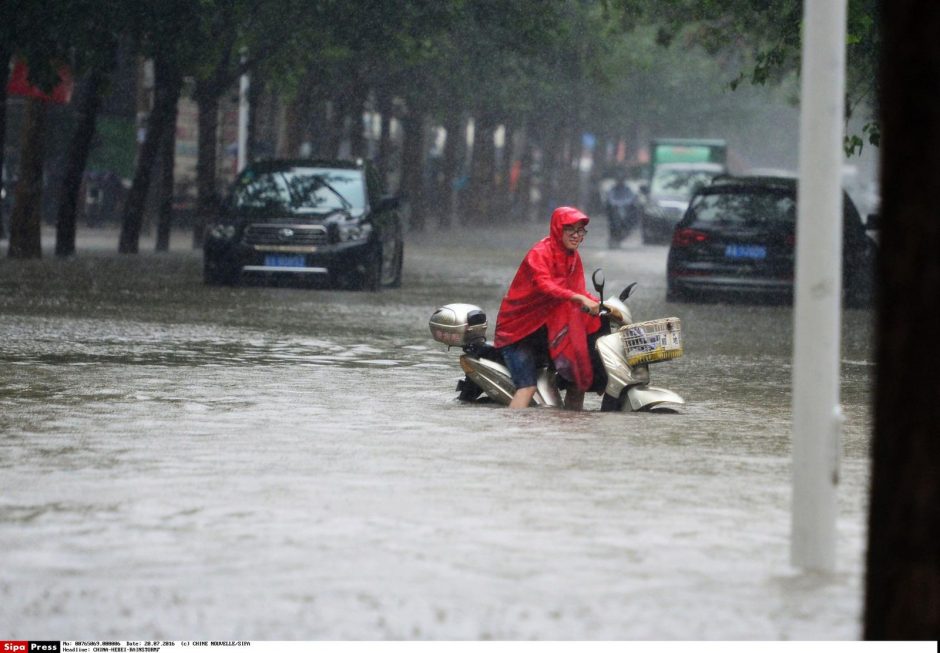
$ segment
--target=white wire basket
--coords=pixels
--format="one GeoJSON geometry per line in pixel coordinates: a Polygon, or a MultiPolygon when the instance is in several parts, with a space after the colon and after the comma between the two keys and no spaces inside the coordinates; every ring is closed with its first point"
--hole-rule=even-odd
{"type": "Polygon", "coordinates": [[[627,361],[631,366],[644,363],[651,363],[674,359],[682,356],[683,350],[680,318],[675,317],[669,317],[644,322],[628,324],[622,327],[619,332],[624,343],[627,361]]]}

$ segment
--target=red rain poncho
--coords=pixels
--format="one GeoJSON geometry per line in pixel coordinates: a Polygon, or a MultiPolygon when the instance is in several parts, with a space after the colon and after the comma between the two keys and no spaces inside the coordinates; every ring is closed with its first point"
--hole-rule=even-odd
{"type": "Polygon", "coordinates": [[[576,294],[592,297],[586,290],[583,266],[579,253],[565,248],[562,238],[563,226],[590,221],[586,215],[573,207],[559,207],[552,214],[549,236],[536,243],[526,255],[501,303],[496,323],[494,343],[498,348],[515,343],[546,324],[548,332],[549,351],[557,371],[583,391],[591,386],[593,374],[587,342],[587,334],[592,333],[600,327],[600,318],[582,312],[579,304],[571,301],[571,297],[576,294]]]}

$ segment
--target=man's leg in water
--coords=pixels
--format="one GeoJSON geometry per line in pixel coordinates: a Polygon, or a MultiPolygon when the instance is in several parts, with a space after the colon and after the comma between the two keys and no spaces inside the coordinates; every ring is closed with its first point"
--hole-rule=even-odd
{"type": "Polygon", "coordinates": [[[538,355],[532,343],[534,335],[501,349],[504,361],[509,369],[513,381],[517,389],[514,394],[509,405],[510,408],[525,408],[529,407],[537,390],[537,379],[538,355]]]}
{"type": "Polygon", "coordinates": [[[525,408],[529,407],[537,389],[537,386],[528,386],[517,389],[508,407],[511,408],[525,408]]]}
{"type": "Polygon", "coordinates": [[[583,406],[585,393],[579,390],[571,388],[566,391],[564,403],[566,410],[575,410],[579,411],[583,409],[583,406]]]}

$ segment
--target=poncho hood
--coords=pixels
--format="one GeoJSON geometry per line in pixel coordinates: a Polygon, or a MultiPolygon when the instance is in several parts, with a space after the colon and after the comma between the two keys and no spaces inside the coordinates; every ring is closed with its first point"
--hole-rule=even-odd
{"type": "Polygon", "coordinates": [[[566,251],[563,241],[563,230],[565,226],[574,225],[582,221],[586,225],[590,221],[589,217],[579,210],[572,207],[563,206],[555,209],[551,217],[549,237],[554,244],[566,251]]]}

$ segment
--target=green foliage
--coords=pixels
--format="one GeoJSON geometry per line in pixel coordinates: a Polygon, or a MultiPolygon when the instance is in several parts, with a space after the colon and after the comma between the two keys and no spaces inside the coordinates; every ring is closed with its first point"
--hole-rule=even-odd
{"type": "MultiPolygon", "coordinates": [[[[797,94],[793,79],[799,69],[802,0],[457,0],[360,0],[139,0],[131,4],[120,0],[7,0],[0,11],[0,37],[29,60],[36,79],[52,84],[53,61],[68,58],[79,70],[108,61],[119,36],[130,36],[142,56],[167,56],[205,91],[221,95],[246,69],[288,98],[302,89],[320,88],[322,97],[336,97],[356,89],[381,87],[404,100],[407,106],[441,119],[456,113],[486,114],[501,122],[531,125],[548,133],[563,124],[600,133],[625,134],[638,130],[681,130],[681,125],[696,124],[702,129],[720,131],[731,116],[749,111],[753,95],[744,93],[746,87],[761,86],[777,98],[797,94]]],[[[850,0],[848,22],[847,117],[872,110],[880,32],[874,0],[850,0]]],[[[878,127],[872,122],[847,142],[847,151],[859,152],[864,143],[877,144],[878,127]]]]}
{"type": "MultiPolygon", "coordinates": [[[[728,84],[732,90],[738,90],[744,82],[754,85],[780,84],[793,74],[799,72],[801,51],[802,13],[803,0],[674,0],[666,3],[653,0],[608,0],[608,4],[624,14],[632,14],[635,20],[657,25],[660,43],[667,45],[679,40],[698,45],[714,56],[736,57],[738,70],[728,84]]],[[[872,116],[861,135],[851,134],[846,138],[846,153],[860,153],[863,141],[877,144],[878,125],[873,121],[876,114],[877,80],[876,70],[880,46],[880,30],[876,0],[849,0],[847,18],[846,123],[859,109],[872,116]]]]}
{"type": "Polygon", "coordinates": [[[880,126],[876,123],[870,122],[863,125],[862,135],[854,134],[849,134],[844,137],[844,149],[846,156],[861,155],[866,140],[870,144],[876,147],[880,146],[880,126]]]}

